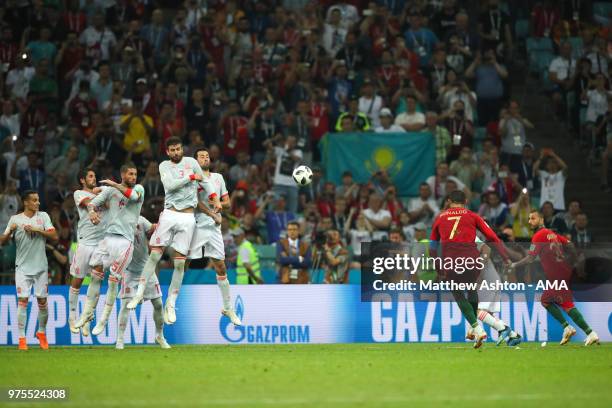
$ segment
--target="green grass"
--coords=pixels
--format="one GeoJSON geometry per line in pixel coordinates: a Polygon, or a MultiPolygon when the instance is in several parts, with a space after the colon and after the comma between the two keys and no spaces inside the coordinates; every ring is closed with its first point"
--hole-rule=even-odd
{"type": "MultiPolygon", "coordinates": [[[[470,344],[392,344],[212,346],[175,346],[171,351],[152,347],[129,347],[120,352],[108,347],[53,347],[47,353],[32,345],[28,352],[20,352],[13,347],[0,347],[0,387],[69,387],[69,401],[54,405],[66,407],[189,407],[194,406],[263,407],[267,406],[288,407],[422,407],[442,406],[515,407],[552,407],[569,406],[612,407],[612,343],[586,348],[577,343],[562,347],[557,345],[524,344],[518,349],[487,344],[480,350],[473,350],[470,344]]],[[[26,407],[25,402],[3,406],[26,407]]],[[[51,402],[36,405],[50,407],[51,402]]]]}

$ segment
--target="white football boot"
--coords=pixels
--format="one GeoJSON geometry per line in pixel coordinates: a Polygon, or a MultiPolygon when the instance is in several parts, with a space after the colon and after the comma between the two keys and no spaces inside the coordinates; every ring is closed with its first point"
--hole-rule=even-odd
{"type": "Polygon", "coordinates": [[[570,325],[569,325],[564,328],[562,340],[560,341],[560,345],[564,345],[568,343],[575,334],[576,336],[576,329],[570,325]]]}
{"type": "Polygon", "coordinates": [[[88,337],[90,334],[90,322],[86,322],[81,328],[81,332],[83,336],[88,337]]]}
{"type": "Polygon", "coordinates": [[[474,346],[472,346],[476,349],[480,348],[487,338],[487,335],[483,328],[479,325],[473,329],[474,339],[475,339],[474,346]]]}
{"type": "Polygon", "coordinates": [[[235,326],[242,326],[242,323],[239,317],[238,317],[233,309],[229,309],[227,310],[223,309],[221,312],[223,315],[228,317],[235,326]]]}
{"type": "Polygon", "coordinates": [[[164,349],[171,349],[171,346],[167,343],[166,339],[162,336],[156,336],[155,338],[155,342],[160,345],[161,348],[164,349]]]}
{"type": "Polygon", "coordinates": [[[167,302],[164,308],[163,315],[164,323],[167,325],[171,325],[175,323],[176,321],[176,316],[175,307],[171,305],[167,302]]]}
{"type": "Polygon", "coordinates": [[[599,345],[600,343],[599,338],[596,332],[592,331],[591,332],[586,338],[584,342],[585,347],[586,346],[589,346],[595,344],[599,345]]]}
{"type": "Polygon", "coordinates": [[[76,327],[75,326],[75,320],[71,318],[70,320],[69,318],[69,328],[71,333],[76,334],[80,332],[80,329],[76,327]]]}
{"type": "Polygon", "coordinates": [[[131,310],[136,309],[136,308],[139,304],[143,302],[144,298],[144,293],[139,295],[137,292],[130,302],[126,305],[127,309],[131,310]]]}

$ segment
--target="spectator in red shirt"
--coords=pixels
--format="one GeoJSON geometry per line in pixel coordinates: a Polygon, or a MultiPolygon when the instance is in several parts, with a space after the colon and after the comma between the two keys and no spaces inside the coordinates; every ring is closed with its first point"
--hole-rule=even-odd
{"type": "Polygon", "coordinates": [[[69,113],[72,123],[80,127],[81,131],[83,132],[91,125],[91,116],[97,109],[97,105],[95,99],[91,98],[90,91],[89,82],[85,81],[81,81],[79,85],[79,92],[72,100],[69,105],[69,113]]]}
{"type": "Polygon", "coordinates": [[[224,144],[223,153],[225,160],[231,164],[235,163],[235,157],[238,151],[249,151],[250,144],[247,125],[249,119],[240,113],[240,104],[235,100],[230,102],[228,108],[221,121],[221,128],[222,128],[224,144]]]}

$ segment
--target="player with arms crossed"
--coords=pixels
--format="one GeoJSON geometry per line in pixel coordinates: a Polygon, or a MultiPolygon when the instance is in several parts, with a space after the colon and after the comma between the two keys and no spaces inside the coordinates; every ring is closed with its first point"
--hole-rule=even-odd
{"type": "Polygon", "coordinates": [[[38,211],[40,206],[39,195],[34,191],[25,191],[22,196],[24,211],[10,217],[4,234],[0,236],[0,245],[4,245],[11,237],[15,237],[16,245],[15,277],[18,305],[19,350],[28,350],[25,333],[27,320],[27,310],[30,293],[33,287],[38,304],[38,330],[36,334],[42,349],[48,349],[48,344],[46,336],[46,328],[48,317],[47,301],[48,287],[48,262],[46,256],[46,240],[57,241],[58,235],[51,222],[49,215],[45,212],[38,211]]]}
{"type": "Polygon", "coordinates": [[[569,324],[558,306],[560,306],[587,335],[584,345],[599,344],[599,337],[586,322],[580,312],[573,303],[573,295],[569,287],[573,269],[567,257],[565,251],[569,252],[571,258],[576,259],[576,250],[573,244],[564,237],[544,227],[544,220],[542,214],[537,211],[531,211],[528,222],[535,232],[532,238],[532,243],[527,256],[509,266],[512,269],[534,262],[539,256],[545,276],[548,281],[566,282],[568,289],[548,289],[543,292],[541,299],[541,303],[547,310],[564,328],[561,345],[567,344],[576,333],[576,329],[569,324]]]}
{"type": "MultiPolygon", "coordinates": [[[[456,190],[448,195],[448,208],[440,213],[433,225],[430,239],[431,245],[430,254],[435,257],[438,245],[442,247],[442,257],[456,259],[460,258],[477,260],[480,254],[475,242],[477,230],[481,232],[487,239],[497,246],[504,260],[508,261],[508,255],[499,238],[480,216],[465,208],[467,200],[464,191],[456,190]]],[[[487,337],[486,333],[478,323],[476,315],[478,308],[477,291],[468,291],[467,298],[462,291],[453,291],[452,293],[463,315],[471,326],[475,341],[474,348],[479,348],[487,337]]],[[[474,269],[459,273],[451,270],[441,271],[443,276],[447,279],[464,282],[476,282],[479,272],[474,269]]]]}
{"type": "MultiPolygon", "coordinates": [[[[217,282],[221,293],[223,305],[222,314],[228,317],[234,325],[239,326],[243,324],[231,306],[230,287],[226,272],[224,244],[221,229],[222,215],[209,203],[208,196],[203,186],[198,186],[198,210],[195,214],[196,228],[192,239],[188,257],[189,260],[202,258],[203,255],[209,258],[216,272],[217,282]]],[[[220,198],[220,203],[223,209],[229,209],[231,205],[229,196],[223,176],[218,173],[210,172],[210,157],[207,149],[198,149],[195,153],[195,157],[204,174],[204,180],[210,184],[216,196],[220,198]]]]}
{"type": "Polygon", "coordinates": [[[136,294],[127,305],[127,309],[134,309],[144,300],[144,293],[148,280],[154,273],[165,248],[170,245],[175,252],[173,273],[164,310],[164,323],[173,324],[176,320],[175,305],[184,275],[186,258],[191,244],[195,226],[194,210],[198,203],[198,185],[207,191],[209,199],[214,200],[216,209],[220,211],[220,203],[207,182],[202,182],[204,175],[197,161],[190,157],[184,157],[181,138],[174,137],[168,138],[166,152],[170,160],[163,161],[158,167],[165,193],[164,209],[159,218],[158,225],[150,240],[151,251],[142,273],[136,294]]]}
{"type": "MultiPolygon", "coordinates": [[[[77,319],[76,313],[77,309],[79,293],[84,279],[90,272],[90,268],[89,263],[92,255],[99,243],[103,239],[105,226],[104,221],[104,213],[107,208],[103,206],[95,209],[102,221],[96,225],[92,223],[88,215],[87,205],[102,190],[96,186],[96,173],[90,168],[85,168],[79,175],[79,179],[82,189],[75,191],[73,196],[78,212],[79,219],[77,227],[77,234],[78,244],[71,264],[70,271],[72,277],[69,295],[69,328],[72,333],[78,333],[79,329],[74,326],[77,319]]],[[[86,323],[81,330],[84,336],[89,336],[89,323],[86,323]]]]}
{"type": "MultiPolygon", "coordinates": [[[[157,227],[142,216],[140,216],[137,224],[134,242],[134,250],[132,260],[126,269],[119,294],[121,301],[121,305],[118,317],[118,328],[116,344],[116,349],[124,349],[124,337],[130,310],[127,309],[127,303],[136,292],[141,274],[149,255],[148,242],[148,238],[157,227]]],[[[154,310],[153,315],[156,329],[155,342],[159,344],[163,350],[171,348],[164,337],[163,332],[163,306],[161,297],[162,295],[157,275],[153,274],[147,282],[144,294],[144,299],[151,301],[154,310]]]]}
{"type": "Polygon", "coordinates": [[[136,228],[144,198],[144,188],[137,183],[137,168],[132,164],[124,164],[120,170],[122,184],[109,180],[102,180],[101,184],[109,186],[87,204],[90,219],[93,224],[99,224],[101,220],[96,208],[104,206],[108,208],[106,228],[104,237],[92,255],[90,262],[92,269],[92,279],[87,292],[87,301],[82,315],[75,325],[78,329],[87,322],[93,320],[94,312],[99,297],[101,283],[104,277],[104,271],[110,268],[110,274],[105,305],[102,318],[91,332],[95,335],[100,334],[104,328],[117,296],[118,283],[121,278],[126,267],[131,261],[133,254],[133,244],[136,228]]]}

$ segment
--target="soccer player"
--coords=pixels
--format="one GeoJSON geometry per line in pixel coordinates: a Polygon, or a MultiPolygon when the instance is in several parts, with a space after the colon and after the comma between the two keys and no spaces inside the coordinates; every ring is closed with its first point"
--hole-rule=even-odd
{"type": "MultiPolygon", "coordinates": [[[[127,309],[127,303],[136,292],[141,274],[149,255],[148,244],[148,238],[153,232],[156,226],[140,215],[137,226],[134,241],[134,250],[132,260],[128,266],[124,275],[119,294],[121,301],[121,305],[118,317],[118,330],[116,344],[116,349],[124,349],[124,335],[130,310],[127,309]]],[[[163,332],[163,306],[161,297],[162,295],[157,275],[153,274],[147,282],[144,294],[144,299],[151,301],[154,310],[153,314],[156,330],[155,342],[159,344],[163,350],[171,348],[164,337],[163,332]]]]}
{"type": "MultiPolygon", "coordinates": [[[[104,233],[104,214],[106,210],[105,206],[94,208],[102,221],[96,225],[92,223],[88,215],[87,206],[92,199],[103,190],[96,187],[96,173],[90,168],[85,168],[79,175],[79,181],[83,189],[74,191],[74,200],[78,211],[79,219],[77,227],[77,233],[78,245],[71,264],[70,271],[72,278],[69,294],[69,328],[72,333],[78,333],[79,329],[74,326],[77,319],[76,315],[78,302],[79,293],[84,279],[90,272],[89,262],[94,251],[103,237],[104,233]]],[[[89,336],[89,321],[81,329],[83,336],[89,336]]]]}
{"type": "MultiPolygon", "coordinates": [[[[90,219],[93,224],[99,224],[101,220],[96,208],[106,205],[108,209],[105,234],[92,255],[89,264],[92,268],[92,278],[87,293],[87,300],[84,311],[79,320],[75,323],[75,327],[79,328],[89,321],[93,320],[94,312],[99,296],[101,283],[104,277],[104,271],[110,268],[110,273],[105,306],[101,322],[106,321],[114,305],[117,294],[118,283],[126,267],[131,261],[133,254],[133,244],[136,228],[144,198],[144,188],[136,183],[137,177],[137,168],[132,164],[125,164],[120,168],[121,178],[121,185],[111,180],[102,180],[101,183],[110,187],[105,189],[87,204],[90,219]]],[[[97,325],[91,333],[99,334],[104,328],[97,325]]]]}
{"type": "MultiPolygon", "coordinates": [[[[236,314],[231,305],[230,285],[226,273],[224,244],[221,229],[222,214],[216,212],[213,205],[209,204],[206,191],[200,186],[198,190],[198,210],[195,214],[196,228],[192,239],[188,257],[189,260],[202,258],[203,254],[210,259],[216,273],[217,282],[221,293],[223,305],[222,314],[228,317],[234,325],[241,326],[242,322],[236,314]]],[[[210,172],[210,157],[207,149],[198,149],[195,153],[195,157],[204,174],[204,180],[209,182],[216,196],[220,198],[220,203],[223,209],[229,209],[231,204],[228,192],[222,174],[210,172]]]]}
{"type": "MultiPolygon", "coordinates": [[[[477,308],[477,316],[480,321],[498,331],[498,337],[497,346],[505,340],[508,346],[515,346],[521,343],[521,336],[506,325],[504,321],[495,317],[501,310],[501,294],[499,290],[478,290],[478,296],[479,300],[477,308]]],[[[491,284],[500,281],[500,277],[490,257],[491,252],[491,248],[483,242],[477,237],[477,245],[480,251],[480,255],[485,264],[484,268],[479,279],[479,283],[484,281],[491,284]]],[[[471,327],[466,336],[467,339],[474,340],[475,336],[471,327]]]]}
{"type": "Polygon", "coordinates": [[[150,240],[151,251],[139,282],[137,292],[127,305],[127,309],[134,309],[143,300],[147,282],[154,273],[165,248],[170,245],[175,251],[174,262],[174,269],[164,310],[164,323],[173,324],[176,320],[175,305],[184,275],[186,256],[189,250],[195,227],[194,210],[198,203],[198,185],[206,190],[210,199],[215,201],[214,208],[220,211],[220,202],[210,187],[208,182],[203,182],[204,175],[201,168],[195,159],[183,156],[183,148],[181,139],[176,137],[170,137],[166,143],[166,152],[170,160],[166,160],[159,165],[159,172],[165,192],[165,198],[164,209],[159,218],[158,225],[150,240]]]}
{"type": "Polygon", "coordinates": [[[47,301],[48,287],[48,264],[45,251],[46,245],[45,240],[58,241],[58,235],[52,224],[49,216],[46,212],[38,211],[40,206],[39,195],[34,191],[25,191],[22,196],[24,211],[10,217],[4,234],[0,236],[0,245],[4,245],[10,238],[14,237],[16,244],[15,278],[18,303],[19,350],[28,350],[25,333],[27,320],[27,310],[30,293],[33,287],[38,304],[39,311],[38,316],[38,330],[36,334],[42,349],[48,349],[48,344],[46,336],[46,328],[48,317],[47,301]]]}
{"type": "Polygon", "coordinates": [[[587,335],[584,342],[585,346],[599,343],[599,337],[586,322],[580,312],[573,303],[573,296],[569,286],[572,273],[572,267],[568,260],[565,251],[569,252],[571,258],[576,259],[576,250],[572,243],[562,236],[544,227],[544,220],[542,214],[538,211],[531,211],[528,222],[535,232],[532,238],[532,243],[527,256],[509,266],[512,269],[534,262],[539,256],[547,281],[555,281],[566,284],[569,289],[560,289],[556,290],[548,289],[543,292],[541,299],[541,303],[547,310],[564,328],[561,345],[567,344],[576,333],[576,329],[569,324],[559,309],[559,305],[587,335]]]}
{"type": "MultiPolygon", "coordinates": [[[[459,190],[455,190],[449,194],[447,200],[448,208],[441,212],[433,225],[430,238],[431,246],[430,253],[435,256],[439,241],[444,258],[459,259],[457,258],[472,259],[474,264],[480,253],[475,242],[476,232],[479,231],[498,248],[503,258],[507,260],[508,256],[500,240],[497,236],[480,216],[465,208],[467,201],[465,193],[459,190]]],[[[477,307],[477,292],[468,290],[467,299],[463,292],[455,290],[452,293],[463,315],[472,327],[475,341],[474,348],[479,348],[487,337],[486,333],[478,323],[476,315],[477,307]]],[[[447,279],[459,282],[476,282],[479,271],[473,269],[460,273],[450,270],[441,271],[441,275],[447,279]]]]}

